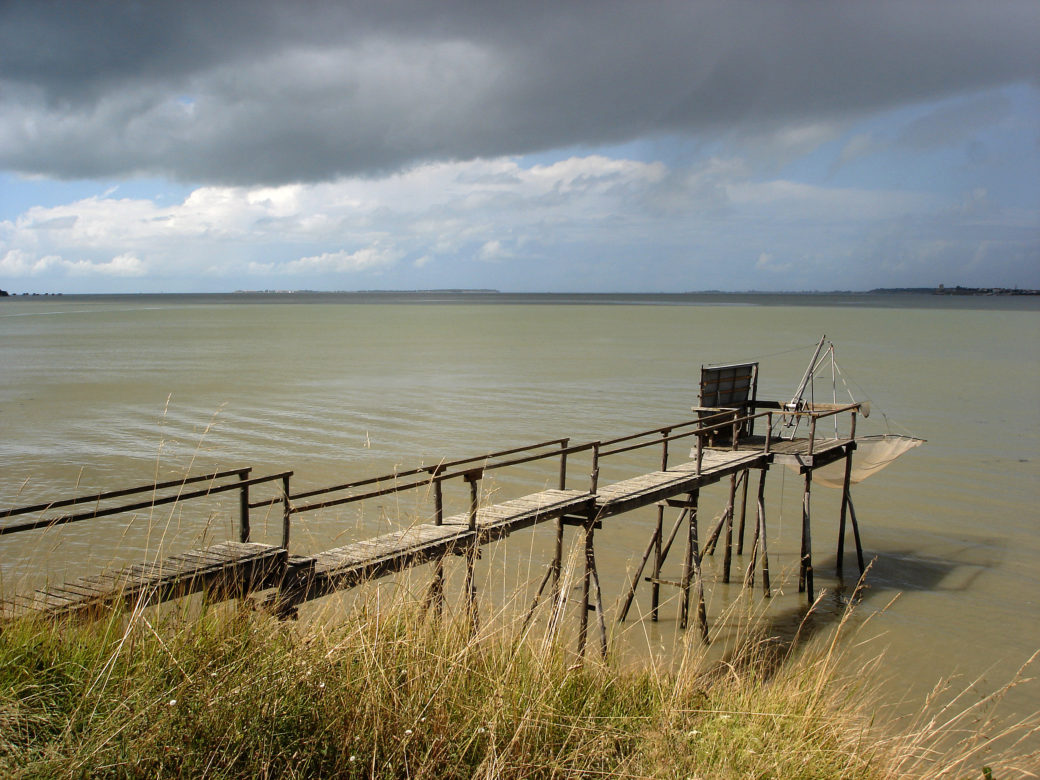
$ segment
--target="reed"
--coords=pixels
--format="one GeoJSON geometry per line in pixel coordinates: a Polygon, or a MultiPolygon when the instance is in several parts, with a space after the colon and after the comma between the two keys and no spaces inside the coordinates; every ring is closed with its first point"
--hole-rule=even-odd
{"type": "MultiPolygon", "coordinates": [[[[995,763],[974,744],[937,750],[948,730],[964,727],[953,715],[924,717],[902,733],[889,732],[864,702],[871,670],[842,673],[842,638],[785,649],[760,634],[752,617],[724,661],[710,660],[693,641],[672,669],[630,668],[613,661],[577,664],[553,629],[520,632],[516,623],[494,619],[473,636],[464,613],[436,619],[403,597],[391,603],[362,599],[336,621],[282,622],[236,605],[205,605],[195,610],[130,610],[99,623],[17,622],[0,632],[0,774],[7,777],[535,777],[887,778],[892,777],[982,777],[983,755],[992,778],[1027,776],[1029,756],[995,763]]],[[[1017,734],[1036,733],[1036,722],[1017,725],[1017,734]]]]}

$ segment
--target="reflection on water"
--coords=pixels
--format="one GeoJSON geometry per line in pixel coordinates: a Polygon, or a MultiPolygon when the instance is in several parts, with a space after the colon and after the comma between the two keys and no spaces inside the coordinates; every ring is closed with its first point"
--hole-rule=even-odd
{"type": "MultiPolygon", "coordinates": [[[[894,686],[924,692],[943,674],[989,672],[999,679],[1037,648],[1040,536],[1036,534],[1040,453],[1040,371],[1037,304],[1033,300],[863,296],[613,297],[609,302],[577,296],[438,296],[449,303],[398,296],[279,296],[71,298],[0,302],[0,507],[247,465],[258,474],[293,468],[295,491],[514,445],[570,435],[574,442],[606,438],[688,418],[701,363],[760,359],[760,397],[789,397],[821,332],[833,339],[849,385],[835,378],[834,395],[872,401],[874,411],[861,433],[913,433],[929,443],[853,490],[868,558],[875,558],[861,608],[893,658],[894,686]]],[[[228,494],[192,504],[0,539],[0,575],[5,590],[90,571],[112,563],[235,535],[238,496],[228,494]]],[[[812,491],[817,587],[828,591],[808,622],[790,576],[796,567],[801,495],[797,478],[772,470],[766,496],[771,570],[781,587],[769,605],[717,581],[719,561],[706,560],[712,630],[725,633],[724,607],[742,598],[753,598],[780,637],[834,624],[852,585],[833,577],[838,495],[812,491]]],[[[307,515],[294,524],[294,549],[316,550],[430,517],[430,496],[406,496],[307,515]]],[[[525,600],[552,553],[552,530],[533,529],[489,550],[480,566],[488,598],[525,600]]],[[[653,531],[653,508],[618,518],[597,534],[597,550],[607,606],[617,602],[653,531]]],[[[621,644],[652,650],[676,645],[674,593],[656,625],[630,620],[620,632],[621,644]]],[[[486,486],[493,501],[553,484],[555,466],[522,468],[486,486]]],[[[606,467],[604,482],[655,468],[656,453],[606,467]]],[[[253,525],[259,538],[278,538],[281,515],[257,510],[253,525]]],[[[702,495],[705,516],[718,515],[725,503],[724,488],[702,495]]],[[[587,466],[578,459],[571,465],[572,486],[587,479],[587,466]]],[[[648,610],[648,591],[641,589],[631,616],[648,610]]],[[[675,575],[682,556],[673,551],[665,577],[675,575]]],[[[461,488],[447,500],[465,503],[461,488]]],[[[847,577],[855,570],[848,548],[847,577]]]]}

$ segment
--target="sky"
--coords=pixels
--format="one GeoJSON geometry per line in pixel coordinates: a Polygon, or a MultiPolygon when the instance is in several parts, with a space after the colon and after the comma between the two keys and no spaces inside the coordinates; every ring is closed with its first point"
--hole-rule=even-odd
{"type": "Polygon", "coordinates": [[[878,287],[991,286],[1040,288],[1040,4],[1034,0],[797,0],[490,2],[467,0],[354,2],[235,0],[0,0],[0,288],[16,293],[184,292],[484,288],[515,292],[676,292],[702,290],[864,290],[878,287]]]}

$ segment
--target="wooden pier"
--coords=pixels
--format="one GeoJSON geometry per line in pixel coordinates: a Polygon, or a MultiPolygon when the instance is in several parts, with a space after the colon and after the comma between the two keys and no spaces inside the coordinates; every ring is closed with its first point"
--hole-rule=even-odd
{"type": "Polygon", "coordinates": [[[608,440],[572,445],[569,439],[557,439],[293,494],[290,471],[255,478],[247,468],[0,511],[0,522],[32,514],[36,519],[0,524],[0,536],[46,528],[236,491],[240,499],[239,539],[47,587],[0,603],[0,619],[11,619],[31,614],[59,617],[95,615],[118,605],[144,606],[204,591],[213,600],[253,596],[266,608],[282,616],[293,615],[299,604],[422,564],[435,563],[428,601],[439,610],[444,598],[444,559],[451,554],[466,557],[467,571],[464,593],[476,623],[476,590],[472,572],[480,547],[532,526],[553,522],[556,530],[555,553],[538,588],[528,619],[551,585],[551,602],[559,602],[565,526],[581,528],[585,550],[578,634],[579,652],[584,654],[590,612],[597,614],[602,651],[606,648],[605,621],[595,557],[594,534],[616,517],[651,505],[657,508],[657,524],[616,619],[625,620],[641,582],[651,585],[651,620],[658,619],[661,586],[680,589],[680,626],[687,627],[692,598],[698,627],[705,640],[709,634],[700,567],[701,555],[724,543],[724,582],[730,578],[738,488],[743,488],[737,554],[743,553],[744,519],[751,471],[760,473],[750,559],[742,581],[751,588],[760,565],[765,595],[770,594],[764,491],[766,475],[773,462],[795,464],[805,478],[799,587],[813,597],[810,498],[813,470],[845,458],[846,474],[840,517],[839,566],[843,549],[846,514],[852,521],[861,573],[864,567],[858,527],[849,492],[849,473],[856,444],[857,403],[813,407],[757,401],[757,363],[702,369],[700,403],[695,419],[608,440]],[[290,533],[294,516],[405,491],[420,491],[433,496],[433,520],[303,557],[290,553],[290,533]],[[479,485],[490,471],[539,462],[558,465],[558,487],[481,506],[479,485]],[[654,448],[660,450],[660,468],[600,486],[600,466],[615,455],[654,448]],[[700,490],[729,480],[729,502],[702,550],[698,520],[700,490]],[[282,541],[276,546],[250,542],[250,510],[274,506],[282,510],[282,541]],[[450,482],[467,487],[469,511],[444,516],[444,489],[450,482]],[[662,567],[677,538],[686,543],[680,580],[663,578],[662,567]],[[568,487],[568,464],[578,456],[591,462],[590,483],[580,488],[568,487]],[[846,430],[829,438],[816,436],[818,419],[837,416],[849,418],[846,430]],[[794,422],[808,422],[808,436],[784,438],[776,433],[794,422]],[[671,509],[679,511],[669,533],[665,535],[664,515],[671,509]],[[669,454],[677,446],[689,454],[675,464],[669,454]],[[274,496],[256,498],[265,485],[276,490],[274,496]]]}

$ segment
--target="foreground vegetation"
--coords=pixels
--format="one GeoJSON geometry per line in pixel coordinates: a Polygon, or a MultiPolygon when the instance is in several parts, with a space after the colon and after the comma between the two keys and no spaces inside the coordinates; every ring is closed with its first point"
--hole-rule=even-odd
{"type": "MultiPolygon", "coordinates": [[[[791,654],[749,636],[725,664],[704,662],[696,644],[672,671],[626,669],[615,663],[576,665],[557,637],[515,638],[504,629],[472,639],[463,621],[436,624],[405,604],[380,614],[360,608],[333,628],[306,627],[242,610],[211,607],[193,615],[138,612],[91,624],[18,623],[0,632],[0,775],[7,777],[504,777],[820,778],[983,777],[980,755],[968,744],[957,753],[928,753],[936,735],[932,724],[895,738],[883,733],[862,707],[864,675],[842,676],[833,643],[791,654]]],[[[998,780],[1024,770],[986,769],[998,780]]]]}

